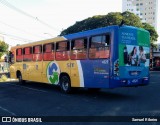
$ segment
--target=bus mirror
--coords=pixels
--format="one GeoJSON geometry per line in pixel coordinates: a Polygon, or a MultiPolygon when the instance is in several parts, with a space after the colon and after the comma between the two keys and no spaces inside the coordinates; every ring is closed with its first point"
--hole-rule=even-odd
{"type": "Polygon", "coordinates": [[[8,56],[9,58],[8,57],[8,61],[10,64],[14,63],[14,56],[12,52],[10,51],[8,56]]]}

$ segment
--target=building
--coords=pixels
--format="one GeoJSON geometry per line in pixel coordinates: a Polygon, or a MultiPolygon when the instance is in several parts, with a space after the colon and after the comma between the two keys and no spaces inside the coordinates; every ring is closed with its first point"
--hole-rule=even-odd
{"type": "Polygon", "coordinates": [[[122,0],[122,11],[125,12],[123,11],[128,11],[133,13],[140,17],[141,21],[144,22],[148,23],[157,29],[157,17],[158,13],[157,15],[158,11],[158,0],[122,0]]]}
{"type": "Polygon", "coordinates": [[[158,43],[157,46],[157,48],[154,48],[153,51],[153,60],[154,64],[153,62],[153,67],[158,68],[160,69],[160,43],[158,43]]]}
{"type": "MultiPolygon", "coordinates": [[[[140,17],[141,20],[144,24],[145,22],[151,25],[157,30],[157,24],[158,8],[158,0],[122,0],[122,11],[125,12],[123,11],[128,11],[133,13],[140,17]]],[[[157,48],[153,49],[153,53],[150,56],[151,60],[150,64],[151,62],[151,68],[158,67],[159,67],[160,70],[160,44],[157,44],[157,48]]]]}

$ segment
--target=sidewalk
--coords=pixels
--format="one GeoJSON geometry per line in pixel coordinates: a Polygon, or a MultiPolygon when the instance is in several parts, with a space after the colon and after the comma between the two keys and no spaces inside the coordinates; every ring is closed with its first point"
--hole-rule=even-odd
{"type": "Polygon", "coordinates": [[[14,81],[18,81],[18,79],[14,79],[10,78],[10,73],[8,72],[0,72],[0,82],[5,82],[14,81]]]}

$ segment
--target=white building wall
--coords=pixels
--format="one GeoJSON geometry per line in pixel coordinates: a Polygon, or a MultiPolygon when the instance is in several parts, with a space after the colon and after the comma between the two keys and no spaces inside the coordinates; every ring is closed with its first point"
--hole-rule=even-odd
{"type": "Polygon", "coordinates": [[[150,24],[155,27],[156,30],[157,28],[157,21],[158,5],[158,0],[122,0],[122,9],[123,13],[125,11],[129,11],[135,14],[141,18],[142,22],[146,22],[150,24]]]}

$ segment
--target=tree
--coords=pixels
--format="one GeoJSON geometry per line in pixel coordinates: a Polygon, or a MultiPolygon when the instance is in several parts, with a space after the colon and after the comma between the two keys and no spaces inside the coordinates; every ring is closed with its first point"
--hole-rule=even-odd
{"type": "Polygon", "coordinates": [[[150,36],[151,45],[152,47],[156,47],[157,46],[153,43],[156,41],[157,41],[158,35],[154,27],[150,25],[147,23],[143,23],[143,28],[149,31],[150,33],[151,38],[150,36]]]}
{"type": "Polygon", "coordinates": [[[0,59],[3,55],[3,54],[7,52],[8,50],[9,45],[3,41],[0,41],[0,59]]]}
{"type": "Polygon", "coordinates": [[[158,35],[155,29],[151,25],[146,23],[142,23],[139,17],[133,13],[127,11],[122,13],[118,12],[113,12],[109,13],[106,15],[99,15],[91,17],[88,18],[81,21],[76,22],[75,24],[62,31],[60,35],[65,35],[69,34],[83,31],[88,30],[89,30],[102,27],[113,25],[119,25],[123,19],[125,25],[137,26],[135,27],[143,28],[149,31],[150,33],[150,35],[151,45],[155,45],[153,44],[156,40],[157,42],[158,35]]]}

